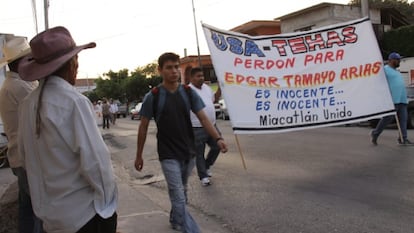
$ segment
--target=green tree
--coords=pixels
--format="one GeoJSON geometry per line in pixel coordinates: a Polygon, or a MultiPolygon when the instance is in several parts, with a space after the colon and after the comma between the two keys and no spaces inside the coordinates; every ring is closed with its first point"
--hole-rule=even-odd
{"type": "Polygon", "coordinates": [[[98,101],[100,99],[96,91],[97,90],[93,90],[91,91],[87,91],[83,93],[87,98],[88,96],[88,99],[92,102],[98,101]]]}
{"type": "Polygon", "coordinates": [[[409,26],[401,27],[397,29],[389,31],[385,33],[381,42],[380,43],[382,49],[383,57],[386,58],[389,53],[395,51],[406,57],[410,57],[414,56],[414,25],[409,26]]]}
{"type": "Polygon", "coordinates": [[[123,101],[125,92],[122,89],[122,84],[118,81],[117,80],[105,79],[100,78],[96,80],[96,82],[97,86],[95,90],[99,98],[107,98],[118,99],[122,101],[123,101]]]}
{"type": "Polygon", "coordinates": [[[135,72],[136,73],[142,74],[146,77],[152,77],[157,75],[158,73],[157,69],[158,65],[158,64],[154,62],[146,65],[145,66],[137,67],[133,73],[135,72]]]}
{"type": "Polygon", "coordinates": [[[132,102],[138,101],[142,101],[145,94],[153,87],[158,85],[162,81],[161,77],[157,76],[157,63],[151,63],[144,66],[136,68],[130,75],[128,69],[123,69],[117,72],[111,70],[104,74],[105,79],[102,77],[96,80],[96,84],[95,95],[99,98],[107,98],[118,99],[122,102],[128,105],[132,102]]]}
{"type": "Polygon", "coordinates": [[[154,76],[148,79],[148,87],[151,88],[152,88],[158,85],[162,82],[162,77],[160,76],[154,76]]]}
{"type": "Polygon", "coordinates": [[[138,101],[142,100],[143,96],[149,91],[148,83],[146,77],[142,74],[138,73],[134,73],[128,78],[124,84],[124,87],[128,102],[137,101],[138,101]]]}
{"type": "Polygon", "coordinates": [[[111,80],[112,80],[116,81],[120,83],[123,79],[124,80],[129,77],[129,70],[127,69],[122,69],[121,71],[115,72],[111,70],[106,73],[102,74],[107,77],[111,80]]]}
{"type": "Polygon", "coordinates": [[[100,98],[108,98],[117,99],[123,102],[127,101],[126,96],[125,87],[124,89],[125,83],[129,76],[129,72],[128,69],[123,69],[116,72],[115,72],[111,70],[106,73],[103,74],[107,79],[100,78],[96,81],[97,85],[97,93],[100,98]]]}

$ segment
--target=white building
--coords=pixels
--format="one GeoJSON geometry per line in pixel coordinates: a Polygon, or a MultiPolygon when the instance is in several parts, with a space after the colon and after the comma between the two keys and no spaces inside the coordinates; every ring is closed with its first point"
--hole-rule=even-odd
{"type": "MultiPolygon", "coordinates": [[[[281,20],[281,32],[284,33],[300,31],[306,31],[318,28],[352,20],[361,18],[361,8],[359,7],[345,5],[341,4],[325,3],[322,3],[282,16],[276,19],[281,20]]],[[[370,9],[370,19],[373,24],[381,24],[381,19],[380,10],[376,9],[370,9]]]]}
{"type": "MultiPolygon", "coordinates": [[[[280,20],[281,24],[281,33],[286,33],[302,31],[306,31],[326,26],[348,21],[358,19],[363,17],[360,7],[340,4],[330,3],[325,2],[276,18],[275,20],[280,20]]],[[[384,8],[382,9],[370,8],[369,13],[369,17],[373,26],[373,28],[378,39],[382,38],[383,33],[399,27],[409,25],[409,23],[399,11],[393,8],[384,8]]]]}
{"type": "Polygon", "coordinates": [[[85,92],[94,90],[96,87],[95,79],[87,78],[89,79],[76,79],[75,87],[80,93],[84,93],[85,92]]]}

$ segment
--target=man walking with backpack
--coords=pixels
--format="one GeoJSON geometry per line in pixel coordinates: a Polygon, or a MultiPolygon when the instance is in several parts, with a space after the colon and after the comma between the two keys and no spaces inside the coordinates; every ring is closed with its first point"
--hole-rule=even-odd
{"type": "Polygon", "coordinates": [[[215,140],[223,153],[227,152],[227,146],[223,139],[211,123],[202,109],[205,106],[198,94],[189,87],[179,84],[180,73],[179,68],[179,56],[173,53],[163,53],[158,60],[158,70],[163,80],[161,85],[155,88],[144,97],[142,107],[140,112],[141,116],[141,120],[138,131],[137,150],[136,154],[135,167],[140,172],[143,167],[143,160],[142,155],[149,123],[150,119],[154,116],[157,126],[157,148],[162,170],[168,186],[169,197],[171,202],[170,222],[172,229],[188,233],[199,233],[200,229],[189,213],[186,207],[186,189],[188,178],[195,164],[195,155],[196,155],[194,138],[190,116],[190,110],[196,114],[204,128],[215,140]]]}

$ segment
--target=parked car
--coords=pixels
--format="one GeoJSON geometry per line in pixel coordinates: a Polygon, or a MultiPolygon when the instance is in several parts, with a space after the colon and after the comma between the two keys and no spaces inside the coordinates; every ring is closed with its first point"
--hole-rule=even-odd
{"type": "Polygon", "coordinates": [[[113,101],[116,103],[118,107],[118,111],[116,113],[116,117],[119,118],[120,118],[120,116],[126,117],[128,112],[127,111],[127,105],[125,104],[123,104],[118,100],[113,101]]]}
{"type": "MultiPolygon", "coordinates": [[[[407,112],[408,110],[407,127],[408,128],[413,129],[414,127],[414,85],[410,85],[412,86],[407,86],[406,89],[408,101],[407,112]]],[[[373,128],[375,128],[378,123],[380,119],[371,119],[373,120],[369,120],[370,126],[373,128]]]]}
{"type": "Polygon", "coordinates": [[[130,112],[131,118],[131,120],[138,119],[142,118],[141,117],[140,114],[140,110],[142,106],[142,102],[139,102],[133,109],[132,108],[130,112]]]}
{"type": "Polygon", "coordinates": [[[126,104],[120,104],[118,105],[117,118],[120,118],[121,114],[124,119],[127,115],[127,108],[126,104]]]}

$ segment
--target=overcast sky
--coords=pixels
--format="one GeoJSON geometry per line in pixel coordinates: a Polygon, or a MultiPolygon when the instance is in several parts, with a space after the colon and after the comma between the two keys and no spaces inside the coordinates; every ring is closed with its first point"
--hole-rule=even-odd
{"type": "MultiPolygon", "coordinates": [[[[188,55],[197,55],[197,47],[192,4],[192,0],[147,0],[49,0],[49,27],[64,26],[68,28],[77,44],[81,44],[95,41],[97,45],[96,49],[85,50],[79,54],[79,78],[94,78],[110,70],[117,71],[124,68],[131,70],[139,66],[143,66],[156,60],[162,52],[174,52],[183,57],[185,47],[188,55]]],[[[209,54],[207,44],[202,30],[200,21],[215,27],[228,30],[251,20],[270,20],[295,11],[323,2],[316,0],[292,0],[288,1],[276,0],[257,0],[251,1],[229,0],[194,0],[196,23],[201,54],[209,54]]],[[[2,11],[0,15],[0,33],[9,33],[21,36],[25,36],[30,40],[36,33],[31,0],[0,0],[2,11]]],[[[38,26],[39,32],[44,30],[43,0],[36,0],[38,26]]],[[[348,4],[349,0],[327,0],[326,2],[348,4]]]]}

